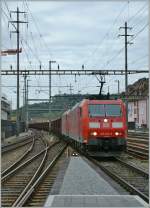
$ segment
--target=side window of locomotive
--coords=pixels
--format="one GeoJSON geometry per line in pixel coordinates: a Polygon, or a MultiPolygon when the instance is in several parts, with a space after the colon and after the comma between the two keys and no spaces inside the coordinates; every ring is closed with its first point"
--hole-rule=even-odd
{"type": "Polygon", "coordinates": [[[105,106],[106,116],[113,116],[118,117],[122,116],[121,106],[117,104],[106,104],[105,106]]]}
{"type": "Polygon", "coordinates": [[[89,115],[90,117],[105,116],[104,105],[102,104],[90,104],[89,107],[89,115]]]}

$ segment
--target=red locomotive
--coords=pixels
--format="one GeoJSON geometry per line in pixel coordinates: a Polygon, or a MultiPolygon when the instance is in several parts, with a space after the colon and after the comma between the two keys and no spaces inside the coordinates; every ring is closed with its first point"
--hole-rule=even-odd
{"type": "Polygon", "coordinates": [[[125,106],[122,100],[95,100],[85,99],[77,104],[70,110],[64,113],[61,118],[56,119],[51,122],[51,131],[52,131],[61,135],[64,135],[67,140],[73,142],[77,145],[86,150],[93,152],[110,152],[114,151],[118,152],[117,150],[121,151],[126,149],[127,126],[126,125],[126,111],[125,106]]]}
{"type": "Polygon", "coordinates": [[[104,151],[124,150],[126,147],[126,138],[127,134],[126,117],[126,113],[125,106],[122,100],[90,100],[86,99],[81,102],[77,104],[70,110],[64,113],[61,118],[61,122],[59,121],[59,125],[54,125],[54,123],[58,123],[56,120],[51,122],[52,129],[67,137],[68,141],[72,139],[78,146],[80,146],[86,150],[95,151],[95,150],[99,152],[104,151]]]}

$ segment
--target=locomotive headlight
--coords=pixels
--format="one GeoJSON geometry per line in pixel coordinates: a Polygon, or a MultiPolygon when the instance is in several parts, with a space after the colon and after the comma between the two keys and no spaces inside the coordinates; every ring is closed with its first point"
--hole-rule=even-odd
{"type": "Polygon", "coordinates": [[[108,122],[108,119],[105,118],[104,121],[105,123],[108,122]]]}
{"type": "Polygon", "coordinates": [[[118,136],[119,134],[119,132],[115,132],[115,135],[118,136]]]}
{"type": "Polygon", "coordinates": [[[91,135],[96,136],[97,136],[97,132],[92,132],[91,135]]]}

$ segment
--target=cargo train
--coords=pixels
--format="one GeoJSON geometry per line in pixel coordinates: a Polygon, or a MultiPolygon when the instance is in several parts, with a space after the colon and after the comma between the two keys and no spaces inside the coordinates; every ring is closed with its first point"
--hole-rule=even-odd
{"type": "Polygon", "coordinates": [[[67,141],[71,141],[86,151],[97,152],[114,152],[118,151],[123,152],[126,148],[127,127],[126,122],[126,110],[125,105],[122,100],[118,99],[119,100],[93,100],[85,99],[77,104],[71,109],[66,112],[59,118],[51,121],[50,126],[51,131],[58,134],[63,135],[67,141]]]}

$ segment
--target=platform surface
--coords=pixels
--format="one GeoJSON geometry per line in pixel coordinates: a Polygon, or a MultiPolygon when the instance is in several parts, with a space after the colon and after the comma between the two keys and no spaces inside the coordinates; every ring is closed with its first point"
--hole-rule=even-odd
{"type": "Polygon", "coordinates": [[[82,195],[75,196],[75,195],[52,195],[50,196],[49,196],[44,207],[102,207],[100,208],[105,207],[110,208],[108,207],[127,208],[144,208],[144,207],[148,208],[148,204],[145,203],[142,199],[137,196],[125,195],[97,195],[93,196],[89,195],[84,196],[82,195]]]}
{"type": "Polygon", "coordinates": [[[24,139],[26,137],[30,136],[32,132],[30,129],[28,132],[24,132],[20,133],[18,137],[16,135],[3,139],[2,143],[2,147],[3,146],[13,143],[18,142],[20,139],[20,141],[24,139]]]}
{"type": "Polygon", "coordinates": [[[115,189],[105,180],[94,170],[80,157],[72,157],[70,160],[61,188],[59,194],[65,195],[69,194],[68,195],[72,194],[75,195],[81,195],[83,194],[88,195],[88,194],[92,195],[96,194],[101,195],[117,195],[119,194],[117,190],[115,189]]]}

